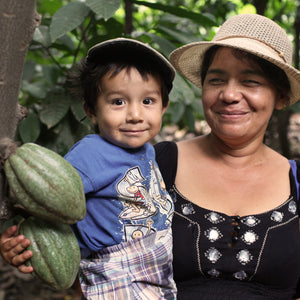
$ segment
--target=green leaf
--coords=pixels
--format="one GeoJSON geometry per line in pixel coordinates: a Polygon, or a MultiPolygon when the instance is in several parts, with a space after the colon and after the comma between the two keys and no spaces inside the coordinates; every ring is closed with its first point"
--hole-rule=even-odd
{"type": "Polygon", "coordinates": [[[77,98],[76,99],[72,99],[71,106],[71,110],[74,116],[77,121],[81,121],[85,116],[86,115],[83,108],[83,104],[81,100],[77,98]]]}
{"type": "Polygon", "coordinates": [[[43,75],[45,80],[51,84],[53,84],[53,85],[57,83],[59,76],[61,73],[60,69],[55,65],[46,65],[42,66],[43,75]]]}
{"type": "Polygon", "coordinates": [[[51,37],[49,31],[49,27],[47,26],[39,25],[41,26],[37,27],[34,33],[33,39],[34,41],[39,43],[45,47],[49,47],[51,44],[51,37]]]}
{"type": "Polygon", "coordinates": [[[168,109],[170,111],[168,111],[171,115],[171,119],[172,123],[177,124],[181,119],[184,114],[185,108],[185,104],[182,102],[175,102],[171,104],[168,109]]]}
{"type": "Polygon", "coordinates": [[[63,5],[63,2],[60,0],[41,0],[38,6],[39,10],[38,10],[40,14],[44,15],[46,13],[52,15],[63,5]]]}
{"type": "Polygon", "coordinates": [[[175,29],[177,28],[167,28],[169,27],[159,25],[158,28],[165,33],[174,38],[178,41],[183,44],[189,44],[187,43],[202,41],[202,39],[201,39],[194,34],[189,34],[185,33],[175,29]]]}
{"type": "Polygon", "coordinates": [[[120,6],[121,4],[121,0],[108,0],[110,1],[104,0],[86,0],[86,5],[100,17],[102,17],[106,20],[113,16],[116,11],[120,6]]]}
{"type": "Polygon", "coordinates": [[[29,81],[23,80],[22,83],[22,90],[26,91],[27,92],[34,97],[38,99],[45,98],[46,94],[46,84],[44,81],[40,81],[32,83],[27,82],[29,81]]]}
{"type": "Polygon", "coordinates": [[[53,17],[50,26],[50,31],[51,41],[53,42],[60,37],[76,28],[84,21],[90,10],[85,4],[84,2],[72,1],[67,4],[57,11],[53,17]]]}
{"type": "Polygon", "coordinates": [[[152,41],[159,45],[159,51],[167,57],[168,57],[171,52],[175,49],[175,46],[169,41],[163,37],[160,36],[155,34],[149,33],[145,33],[144,35],[151,37],[152,41]]]}
{"type": "Polygon", "coordinates": [[[186,123],[188,127],[192,132],[195,131],[195,120],[194,111],[192,107],[190,106],[186,106],[184,115],[186,122],[186,123]]]}
{"type": "Polygon", "coordinates": [[[64,118],[68,111],[70,105],[69,100],[66,96],[62,94],[57,94],[59,95],[52,95],[52,97],[48,99],[44,105],[44,106],[40,113],[40,121],[46,125],[48,129],[53,127],[56,125],[64,118]]]}
{"type": "Polygon", "coordinates": [[[28,113],[27,117],[19,123],[19,128],[18,126],[19,134],[23,143],[31,142],[35,142],[39,136],[40,134],[40,123],[38,117],[33,113],[28,113]]]}
{"type": "Polygon", "coordinates": [[[28,81],[27,82],[31,80],[35,73],[35,69],[36,65],[35,61],[34,61],[30,59],[25,62],[23,70],[23,76],[22,80],[28,81]]]}
{"type": "Polygon", "coordinates": [[[194,91],[193,90],[187,82],[181,75],[176,75],[173,84],[173,88],[170,94],[170,98],[172,102],[172,98],[173,99],[180,102],[184,103],[186,105],[191,104],[195,97],[194,91]]]}
{"type": "Polygon", "coordinates": [[[69,49],[73,51],[75,51],[76,47],[76,46],[73,40],[67,35],[64,35],[58,39],[61,43],[69,49]]]}
{"type": "Polygon", "coordinates": [[[213,20],[202,14],[201,14],[178,7],[166,5],[158,3],[153,3],[142,1],[133,0],[129,0],[129,1],[138,5],[142,5],[168,13],[184,18],[186,18],[190,19],[199,24],[207,26],[218,26],[218,24],[213,20]]]}

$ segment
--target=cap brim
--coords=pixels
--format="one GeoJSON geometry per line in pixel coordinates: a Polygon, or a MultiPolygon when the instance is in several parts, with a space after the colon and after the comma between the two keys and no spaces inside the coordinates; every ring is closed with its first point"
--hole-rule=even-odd
{"type": "Polygon", "coordinates": [[[159,70],[162,70],[163,74],[169,82],[172,82],[175,76],[175,71],[173,67],[170,63],[164,56],[154,49],[146,44],[133,39],[123,38],[116,38],[99,43],[89,49],[86,59],[91,62],[95,61],[96,63],[108,61],[110,59],[116,59],[124,57],[128,58],[144,60],[148,59],[154,62],[153,68],[155,65],[159,66],[159,70]]]}

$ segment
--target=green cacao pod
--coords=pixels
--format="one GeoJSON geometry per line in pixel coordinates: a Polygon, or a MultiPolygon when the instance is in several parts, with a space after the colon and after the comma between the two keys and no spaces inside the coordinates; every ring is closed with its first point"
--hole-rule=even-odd
{"type": "Polygon", "coordinates": [[[83,219],[86,213],[86,209],[85,198],[82,181],[78,173],[72,165],[61,156],[53,151],[33,143],[27,143],[16,149],[16,151],[8,157],[4,164],[4,168],[9,186],[16,198],[17,204],[30,214],[51,221],[71,224],[83,219]]]}
{"type": "Polygon", "coordinates": [[[30,240],[31,244],[27,249],[32,251],[33,255],[27,264],[33,267],[34,269],[33,275],[57,290],[61,290],[69,288],[74,282],[78,272],[80,260],[80,252],[78,243],[74,234],[69,224],[51,222],[37,218],[31,216],[21,223],[19,230],[19,233],[23,235],[30,240]]]}

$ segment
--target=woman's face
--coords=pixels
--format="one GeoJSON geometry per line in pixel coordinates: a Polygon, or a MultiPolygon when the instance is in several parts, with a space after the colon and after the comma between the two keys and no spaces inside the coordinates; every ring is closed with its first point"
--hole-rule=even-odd
{"type": "Polygon", "coordinates": [[[234,56],[230,48],[223,47],[218,49],[208,70],[203,85],[202,99],[205,116],[213,134],[217,135],[220,139],[228,142],[245,143],[249,142],[254,139],[263,137],[274,108],[279,109],[283,108],[286,101],[285,97],[279,94],[275,88],[264,75],[259,65],[251,60],[245,58],[241,59],[234,56]]]}

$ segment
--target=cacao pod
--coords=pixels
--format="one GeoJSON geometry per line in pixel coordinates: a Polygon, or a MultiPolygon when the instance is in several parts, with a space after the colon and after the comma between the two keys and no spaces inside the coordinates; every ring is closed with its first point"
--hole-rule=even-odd
{"type": "Polygon", "coordinates": [[[84,218],[86,211],[86,207],[85,198],[82,181],[78,173],[72,165],[61,156],[53,151],[33,143],[27,143],[16,149],[16,151],[8,157],[4,164],[4,168],[9,186],[16,198],[16,204],[22,208],[30,214],[47,220],[72,224],[84,218]]]}
{"type": "Polygon", "coordinates": [[[78,243],[74,234],[69,224],[51,222],[37,218],[31,216],[21,223],[19,230],[19,233],[23,235],[30,240],[31,244],[27,249],[32,251],[33,255],[30,260],[27,261],[27,265],[33,266],[34,270],[33,275],[57,290],[61,290],[69,288],[74,282],[78,272],[80,260],[80,252],[78,243]]]}

